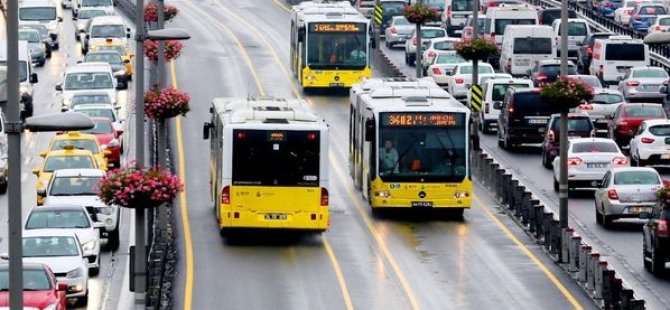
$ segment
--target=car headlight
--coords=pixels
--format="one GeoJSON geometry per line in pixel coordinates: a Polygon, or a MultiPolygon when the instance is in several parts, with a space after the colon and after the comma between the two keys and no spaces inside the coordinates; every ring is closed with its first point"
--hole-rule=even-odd
{"type": "Polygon", "coordinates": [[[119,71],[114,72],[114,76],[122,76],[126,75],[126,71],[123,69],[121,70],[117,70],[119,71]]]}
{"type": "Polygon", "coordinates": [[[62,102],[62,106],[67,107],[71,106],[70,105],[70,99],[66,98],[63,98],[62,102]]]}
{"type": "Polygon", "coordinates": [[[85,252],[93,252],[95,249],[97,243],[96,240],[92,240],[88,242],[87,242],[82,245],[82,250],[85,252]]]}
{"type": "Polygon", "coordinates": [[[100,213],[104,215],[111,215],[113,212],[113,208],[109,207],[103,207],[98,209],[99,213],[100,213]]]}
{"type": "Polygon", "coordinates": [[[66,278],[78,278],[83,276],[84,275],[84,271],[82,268],[78,268],[68,272],[67,271],[66,278]]]}
{"type": "Polygon", "coordinates": [[[29,94],[30,90],[28,87],[24,86],[20,86],[20,93],[23,94],[29,94]]]}
{"type": "Polygon", "coordinates": [[[54,303],[53,303],[41,309],[44,310],[56,310],[58,306],[58,302],[54,303]]]}

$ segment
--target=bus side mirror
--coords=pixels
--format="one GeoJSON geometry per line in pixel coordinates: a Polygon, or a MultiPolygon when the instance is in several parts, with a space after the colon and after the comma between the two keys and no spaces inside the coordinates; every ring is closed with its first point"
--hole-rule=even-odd
{"type": "Polygon", "coordinates": [[[304,27],[298,29],[298,41],[301,42],[304,40],[305,31],[304,27]]]}
{"type": "Polygon", "coordinates": [[[373,120],[372,119],[368,119],[365,123],[365,141],[368,142],[373,140],[375,125],[373,120]]]}
{"type": "Polygon", "coordinates": [[[203,126],[203,139],[208,141],[210,132],[211,124],[211,123],[205,122],[203,126]]]}
{"type": "Polygon", "coordinates": [[[375,49],[373,48],[377,48],[377,43],[374,37],[375,36],[371,36],[371,42],[370,40],[371,48],[375,49]]]}

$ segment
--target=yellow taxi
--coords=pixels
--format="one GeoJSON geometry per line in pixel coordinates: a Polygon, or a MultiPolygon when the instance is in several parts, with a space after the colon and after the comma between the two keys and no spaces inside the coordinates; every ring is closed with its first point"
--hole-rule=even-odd
{"type": "MultiPolygon", "coordinates": [[[[36,191],[45,190],[54,171],[60,169],[74,169],[87,168],[100,169],[98,162],[94,156],[89,150],[75,149],[70,145],[63,149],[50,151],[44,155],[45,158],[40,167],[32,170],[32,172],[38,179],[36,185],[36,191]]],[[[37,204],[42,206],[43,198],[38,195],[37,198],[37,204]]]]}
{"type": "Polygon", "coordinates": [[[110,39],[107,39],[107,41],[103,43],[92,45],[88,51],[104,51],[111,50],[116,51],[120,54],[124,64],[125,64],[128,81],[132,81],[133,69],[132,58],[136,55],[129,51],[126,45],[120,42],[114,42],[110,39]]]}
{"type": "Polygon", "coordinates": [[[74,149],[88,150],[95,156],[98,166],[107,171],[108,165],[108,160],[107,156],[111,154],[111,152],[100,147],[100,146],[95,135],[82,133],[77,131],[73,131],[57,135],[52,139],[47,151],[40,152],[40,156],[44,157],[51,151],[64,149],[70,145],[74,149]]]}

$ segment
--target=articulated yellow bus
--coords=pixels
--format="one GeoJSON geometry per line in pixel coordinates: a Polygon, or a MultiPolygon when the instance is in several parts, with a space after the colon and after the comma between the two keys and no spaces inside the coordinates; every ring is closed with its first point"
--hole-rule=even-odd
{"type": "Polygon", "coordinates": [[[377,85],[367,90],[356,85],[351,89],[359,94],[351,96],[350,115],[350,156],[351,174],[356,186],[368,201],[373,211],[383,208],[416,208],[420,209],[449,208],[461,216],[464,210],[471,207],[472,191],[469,162],[469,140],[468,123],[470,111],[446,92],[435,85],[422,80],[410,82],[370,82],[377,85]]]}
{"type": "Polygon", "coordinates": [[[372,48],[375,46],[370,21],[363,16],[347,1],[330,2],[324,1],[307,1],[293,7],[291,23],[290,52],[292,71],[304,89],[313,88],[335,88],[349,87],[371,76],[372,72],[370,65],[372,48]]]}
{"type": "Polygon", "coordinates": [[[222,235],[236,228],[285,229],[324,232],[329,226],[328,173],[328,126],[319,116],[311,112],[303,100],[260,97],[256,98],[214,98],[211,109],[211,121],[204,125],[204,138],[210,140],[210,187],[217,220],[222,235]]]}

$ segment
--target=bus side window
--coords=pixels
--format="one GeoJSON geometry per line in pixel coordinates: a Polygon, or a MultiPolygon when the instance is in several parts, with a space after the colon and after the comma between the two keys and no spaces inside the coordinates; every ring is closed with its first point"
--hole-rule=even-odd
{"type": "Polygon", "coordinates": [[[365,122],[365,141],[368,142],[373,141],[375,128],[374,120],[372,119],[367,119],[365,122]]]}
{"type": "Polygon", "coordinates": [[[373,181],[376,177],[376,173],[377,169],[376,165],[377,161],[377,152],[378,152],[375,139],[375,124],[374,119],[368,118],[365,122],[365,141],[370,142],[369,173],[369,179],[373,181]]]}

